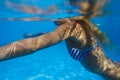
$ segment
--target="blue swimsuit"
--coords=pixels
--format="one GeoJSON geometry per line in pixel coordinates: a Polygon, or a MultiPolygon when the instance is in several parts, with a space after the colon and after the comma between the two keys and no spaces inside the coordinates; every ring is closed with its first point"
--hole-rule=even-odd
{"type": "Polygon", "coordinates": [[[91,47],[87,49],[83,50],[79,50],[75,48],[71,48],[70,53],[70,55],[73,59],[78,60],[81,62],[86,58],[87,58],[87,56],[100,44],[97,43],[95,44],[91,47]]]}

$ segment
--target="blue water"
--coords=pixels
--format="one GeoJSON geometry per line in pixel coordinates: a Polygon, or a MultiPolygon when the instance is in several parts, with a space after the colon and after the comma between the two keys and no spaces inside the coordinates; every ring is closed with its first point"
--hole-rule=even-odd
{"type": "MultiPolygon", "coordinates": [[[[63,41],[60,43],[45,49],[38,51],[33,54],[26,56],[9,60],[2,62],[0,62],[0,80],[103,80],[101,77],[95,74],[89,72],[78,62],[72,59],[68,54],[64,41],[63,41]]],[[[0,46],[2,46],[14,41],[19,40],[23,38],[23,34],[27,32],[28,33],[48,32],[49,32],[58,27],[56,26],[55,26],[54,22],[50,21],[32,21],[28,22],[24,21],[0,21],[0,46]]],[[[101,30],[105,32],[111,41],[114,45],[115,46],[114,49],[109,48],[109,46],[104,46],[104,49],[107,55],[112,59],[118,61],[120,61],[120,52],[119,54],[120,46],[120,42],[119,44],[120,39],[119,34],[120,36],[119,30],[120,32],[120,22],[119,24],[120,16],[120,11],[119,0],[113,0],[109,5],[109,7],[110,13],[104,16],[92,19],[97,25],[98,23],[101,30]]],[[[32,14],[24,13],[10,9],[9,8],[5,6],[5,2],[9,0],[1,0],[0,3],[0,18],[15,17],[23,17],[38,16],[38,14],[32,14]]],[[[40,0],[18,0],[10,0],[17,3],[27,3],[33,5],[40,5],[44,6],[54,4],[58,4],[56,5],[60,6],[60,9],[68,9],[72,7],[68,6],[68,8],[64,6],[62,6],[62,3],[66,0],[46,0],[48,1],[40,0]]],[[[64,12],[62,13],[60,13],[53,15],[47,17],[65,17],[77,15],[78,14],[68,14],[64,12]]]]}

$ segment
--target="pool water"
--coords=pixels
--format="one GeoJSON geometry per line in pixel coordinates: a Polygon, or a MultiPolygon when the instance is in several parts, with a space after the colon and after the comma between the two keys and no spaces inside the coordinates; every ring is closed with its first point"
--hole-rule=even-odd
{"type": "MultiPolygon", "coordinates": [[[[64,41],[61,42],[48,48],[38,51],[33,54],[17,58],[1,62],[0,63],[0,80],[102,80],[104,79],[97,75],[87,71],[79,62],[72,59],[68,54],[64,41]]],[[[18,40],[23,39],[23,34],[26,33],[32,33],[45,32],[49,32],[57,28],[53,21],[0,21],[0,37],[1,35],[0,42],[0,46],[2,46],[14,41],[18,40]]],[[[119,44],[120,39],[119,34],[120,36],[119,30],[120,30],[119,26],[120,26],[119,20],[120,20],[119,0],[113,0],[109,5],[110,13],[104,16],[92,19],[101,29],[101,30],[105,32],[115,47],[112,49],[108,46],[103,46],[106,53],[111,59],[118,61],[120,61],[120,52],[119,54],[120,46],[120,42],[119,44]]],[[[21,17],[28,17],[32,16],[33,17],[38,16],[38,14],[35,14],[25,13],[10,9],[10,8],[5,6],[5,3],[10,1],[18,3],[26,3],[32,5],[37,5],[46,6],[53,4],[57,4],[60,8],[61,10],[65,9],[69,9],[73,8],[68,5],[68,7],[63,6],[62,3],[68,0],[46,0],[48,1],[40,0],[5,0],[3,1],[1,0],[0,3],[1,4],[0,9],[0,18],[8,18],[12,17],[16,18],[21,17]]],[[[48,18],[58,18],[67,17],[76,16],[78,15],[77,13],[73,13],[69,14],[65,12],[61,13],[62,12],[59,12],[53,15],[47,15],[48,18]]]]}

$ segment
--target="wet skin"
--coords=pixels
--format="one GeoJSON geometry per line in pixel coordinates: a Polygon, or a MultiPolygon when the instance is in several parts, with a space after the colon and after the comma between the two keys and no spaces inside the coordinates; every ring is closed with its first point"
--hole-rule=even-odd
{"type": "MultiPolygon", "coordinates": [[[[61,22],[63,23],[58,25],[60,25],[57,29],[52,32],[35,37],[31,38],[27,38],[19,41],[14,42],[10,44],[6,45],[2,47],[0,47],[0,60],[2,61],[8,59],[17,57],[27,55],[36,51],[53,45],[63,40],[67,40],[66,41],[68,47],[68,51],[70,50],[68,45],[69,45],[76,48],[80,50],[83,50],[88,48],[94,45],[97,41],[93,32],[95,30],[99,30],[93,27],[91,30],[90,27],[92,25],[89,25],[90,20],[84,19],[84,20],[72,19],[68,19],[70,18],[63,20],[61,20],[65,22],[61,22]]],[[[104,52],[100,46],[99,46],[91,52],[92,53],[88,55],[86,59],[83,60],[83,62],[81,62],[84,67],[91,72],[95,73],[102,76],[103,77],[108,80],[120,80],[120,68],[119,64],[112,61],[106,56],[104,52]]],[[[57,24],[59,22],[58,20],[57,24]]]]}

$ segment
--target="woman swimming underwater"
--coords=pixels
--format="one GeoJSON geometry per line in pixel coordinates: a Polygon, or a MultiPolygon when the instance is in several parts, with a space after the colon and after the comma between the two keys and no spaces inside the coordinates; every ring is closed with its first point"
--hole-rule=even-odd
{"type": "MultiPolygon", "coordinates": [[[[8,59],[17,57],[27,55],[41,49],[54,45],[63,40],[66,40],[66,42],[70,56],[74,59],[78,61],[88,70],[93,73],[95,73],[101,76],[107,80],[120,80],[120,67],[119,63],[117,63],[109,59],[105,54],[99,43],[100,42],[109,42],[107,38],[105,36],[90,20],[91,16],[95,16],[91,12],[90,16],[89,14],[82,16],[70,18],[62,19],[58,21],[55,22],[56,25],[59,25],[59,27],[55,30],[49,33],[42,34],[32,37],[28,38],[18,41],[12,43],[4,46],[2,47],[0,47],[0,61],[6,60],[8,59]]],[[[94,5],[90,5],[93,7],[85,10],[83,11],[87,12],[92,11],[95,6],[94,5]]],[[[88,0],[91,1],[97,1],[95,0],[88,0]]]]}

